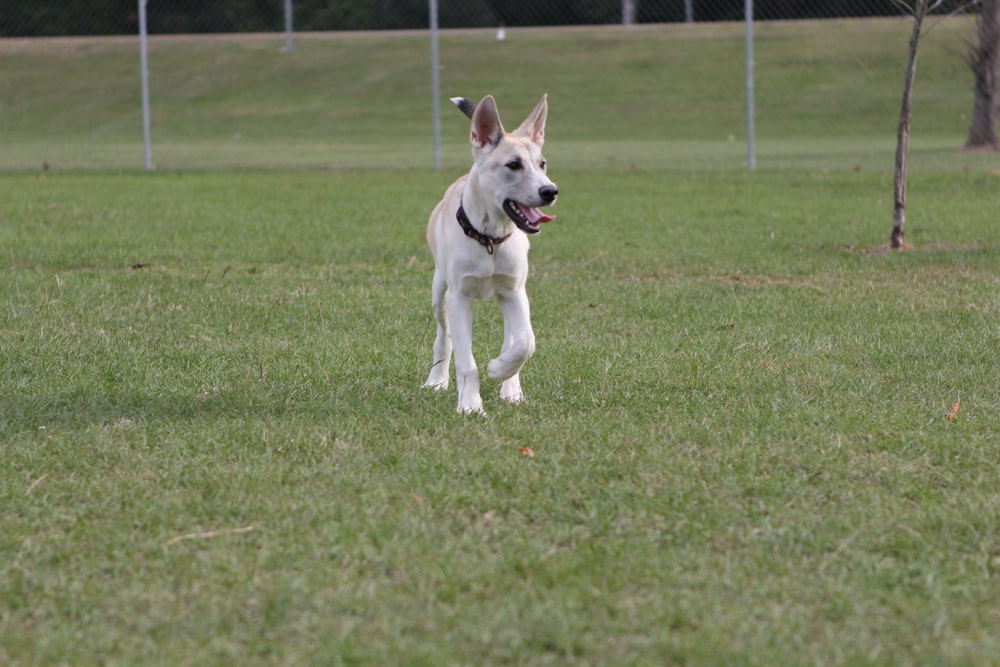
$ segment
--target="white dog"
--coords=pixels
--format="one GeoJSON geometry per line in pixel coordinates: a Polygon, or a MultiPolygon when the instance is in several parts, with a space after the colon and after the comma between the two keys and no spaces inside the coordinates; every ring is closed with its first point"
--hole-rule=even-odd
{"type": "Polygon", "coordinates": [[[472,119],[470,138],[474,163],[469,173],[450,186],[430,217],[426,236],[435,261],[432,291],[432,304],[437,327],[432,368],[424,386],[440,391],[448,388],[450,360],[454,351],[459,413],[484,413],[478,370],[472,351],[472,300],[496,297],[504,319],[504,338],[500,355],[486,366],[489,377],[502,380],[500,397],[513,405],[525,401],[518,374],[535,349],[535,338],[530,322],[529,303],[525,287],[528,271],[529,235],[540,232],[540,224],[553,219],[537,208],[554,203],[559,190],[548,177],[542,151],[548,103],[544,95],[533,111],[513,133],[505,133],[492,95],[484,97],[477,105],[462,97],[451,100],[472,119]]]}

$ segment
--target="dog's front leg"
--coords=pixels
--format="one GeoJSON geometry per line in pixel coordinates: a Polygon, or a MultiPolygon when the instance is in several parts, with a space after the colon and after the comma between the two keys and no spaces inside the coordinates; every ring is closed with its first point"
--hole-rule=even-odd
{"type": "Polygon", "coordinates": [[[491,378],[503,380],[501,388],[501,398],[512,404],[522,403],[524,398],[519,379],[519,371],[527,360],[533,355],[535,348],[535,337],[531,327],[529,302],[526,292],[522,289],[506,295],[498,295],[498,301],[504,320],[504,342],[499,357],[489,362],[487,370],[491,378]]]}
{"type": "Polygon", "coordinates": [[[456,290],[449,290],[446,299],[449,330],[454,353],[458,399],[457,411],[465,414],[484,413],[480,389],[479,375],[472,349],[472,302],[470,298],[461,294],[456,290]]]}

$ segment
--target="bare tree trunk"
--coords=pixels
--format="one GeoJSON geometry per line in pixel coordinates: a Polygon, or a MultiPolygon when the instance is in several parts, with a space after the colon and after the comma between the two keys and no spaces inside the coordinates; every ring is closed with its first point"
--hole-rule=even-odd
{"type": "Polygon", "coordinates": [[[978,43],[970,48],[967,59],[975,79],[973,111],[966,149],[986,149],[1000,150],[1000,135],[998,135],[998,115],[1000,115],[1000,97],[998,97],[998,63],[1000,63],[1000,0],[982,0],[980,13],[977,19],[977,35],[978,43]]]}
{"type": "Polygon", "coordinates": [[[904,244],[904,232],[907,178],[906,173],[912,94],[912,89],[916,66],[918,46],[923,20],[928,10],[929,0],[915,0],[913,8],[913,17],[914,23],[909,46],[908,62],[906,67],[898,129],[894,176],[894,195],[893,226],[891,234],[891,247],[897,249],[902,248],[904,244]]]}

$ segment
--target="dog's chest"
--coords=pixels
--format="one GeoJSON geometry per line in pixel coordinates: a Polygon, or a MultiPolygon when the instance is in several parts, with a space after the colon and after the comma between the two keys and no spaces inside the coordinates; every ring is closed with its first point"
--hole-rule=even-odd
{"type": "Polygon", "coordinates": [[[508,295],[523,288],[526,276],[526,272],[517,275],[497,272],[488,274],[466,274],[461,276],[458,281],[459,289],[461,293],[471,298],[484,300],[493,298],[498,295],[508,295]]]}

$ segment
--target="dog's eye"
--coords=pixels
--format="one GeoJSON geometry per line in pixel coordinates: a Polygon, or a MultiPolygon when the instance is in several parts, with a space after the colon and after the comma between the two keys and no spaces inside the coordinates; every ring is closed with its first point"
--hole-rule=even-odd
{"type": "Polygon", "coordinates": [[[544,160],[543,159],[540,163],[540,168],[545,171],[547,164],[548,163],[544,160]]]}
{"type": "Polygon", "coordinates": [[[513,171],[517,171],[523,169],[523,166],[520,160],[513,160],[505,164],[507,168],[513,171]]]}

